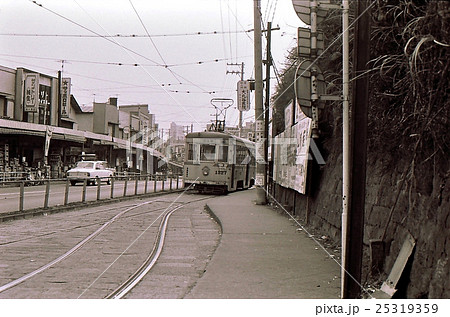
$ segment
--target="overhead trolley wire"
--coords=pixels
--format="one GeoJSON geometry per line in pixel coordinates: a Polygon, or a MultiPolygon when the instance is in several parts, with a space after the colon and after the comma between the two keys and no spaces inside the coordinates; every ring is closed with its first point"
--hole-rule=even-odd
{"type": "MultiPolygon", "coordinates": [[[[155,82],[159,84],[160,84],[156,79],[145,67],[141,67],[148,76],[155,82]]],[[[178,102],[163,85],[161,87],[168,96],[173,100],[178,103],[178,102]]],[[[192,116],[193,115],[182,106],[180,107],[196,122],[197,122],[196,118],[192,116]]],[[[76,0],[72,0],[81,8],[89,15],[77,2],[76,0]]],[[[187,80],[180,75],[177,76],[179,76],[188,82],[189,82],[194,85],[195,85],[195,84],[188,80],[187,80]]],[[[128,50],[126,50],[130,57],[134,59],[135,58],[131,55],[130,55],[128,50]]],[[[207,91],[200,87],[196,85],[199,89],[204,90],[206,93],[207,91]]],[[[102,26],[102,28],[106,33],[106,31],[102,26]]],[[[124,46],[120,45],[118,46],[122,47],[124,46]]],[[[97,22],[96,23],[101,27],[97,22]]]]}
{"type": "MultiPolygon", "coordinates": [[[[130,53],[130,52],[147,60],[153,63],[153,64],[149,66],[158,66],[166,68],[170,66],[164,65],[153,60],[144,55],[137,52],[123,45],[112,39],[111,40],[112,35],[105,36],[84,26],[83,25],[52,10],[46,7],[34,0],[28,0],[32,3],[69,22],[76,25],[89,32],[94,34],[98,37],[102,38],[120,47],[126,51],[130,53]]],[[[183,77],[179,75],[177,75],[193,85],[195,84],[183,77]]],[[[198,86],[196,86],[206,93],[216,93],[214,92],[209,92],[198,86]]],[[[73,1],[84,10],[75,0],[73,1]]],[[[134,63],[138,66],[143,66],[138,63],[134,63]]],[[[152,78],[152,75],[147,72],[152,78]]],[[[155,79],[155,82],[159,83],[155,79]]]]}
{"type": "Polygon", "coordinates": [[[29,0],[29,1],[38,6],[46,10],[71,23],[76,25],[89,32],[95,34],[95,35],[104,39],[115,45],[116,45],[127,51],[131,52],[155,64],[160,66],[164,66],[151,59],[146,56],[139,53],[127,47],[122,45],[116,41],[110,39],[110,38],[106,37],[99,33],[86,27],[79,23],[60,14],[40,4],[33,0],[29,0]]]}
{"type": "Polygon", "coordinates": [[[0,36],[30,37],[59,37],[82,38],[94,38],[98,37],[107,38],[127,38],[144,39],[150,37],[154,38],[161,37],[169,37],[192,36],[219,35],[227,34],[250,33],[254,30],[250,29],[249,30],[221,31],[214,31],[186,33],[160,34],[122,34],[105,35],[101,34],[97,35],[85,34],[50,34],[16,33],[0,33],[0,36]]]}
{"type": "MultiPolygon", "coordinates": [[[[164,64],[165,65],[167,66],[167,64],[156,45],[149,33],[142,19],[136,9],[132,1],[133,0],[129,0],[130,4],[132,7],[140,22],[153,46],[164,64]]],[[[179,81],[178,77],[176,75],[172,70],[167,67],[166,67],[172,75],[177,81],[179,81]]]]}
{"type": "MultiPolygon", "coordinates": [[[[92,61],[86,60],[80,60],[64,59],[65,62],[73,63],[77,63],[96,64],[101,65],[124,66],[131,66],[136,67],[140,66],[153,67],[159,67],[159,65],[151,64],[135,63],[113,62],[92,61]]],[[[210,63],[217,63],[223,61],[229,61],[229,58],[218,58],[214,59],[202,61],[189,62],[177,64],[171,64],[167,65],[167,68],[172,67],[186,66],[193,65],[200,65],[210,63]]],[[[61,59],[46,57],[32,56],[22,55],[4,54],[0,54],[0,56],[16,57],[25,58],[44,60],[48,60],[57,62],[61,62],[61,59]]],[[[251,56],[243,56],[240,58],[246,58],[251,56]]]]}

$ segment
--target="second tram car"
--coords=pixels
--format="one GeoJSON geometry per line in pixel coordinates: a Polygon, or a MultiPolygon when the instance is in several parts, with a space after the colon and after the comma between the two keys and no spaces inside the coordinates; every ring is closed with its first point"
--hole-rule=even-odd
{"type": "Polygon", "coordinates": [[[187,134],[186,139],[186,150],[184,162],[184,182],[186,188],[190,186],[200,192],[225,193],[241,189],[245,189],[254,185],[255,179],[255,160],[254,151],[255,147],[253,142],[226,133],[213,131],[206,131],[204,132],[195,132],[187,134]]]}

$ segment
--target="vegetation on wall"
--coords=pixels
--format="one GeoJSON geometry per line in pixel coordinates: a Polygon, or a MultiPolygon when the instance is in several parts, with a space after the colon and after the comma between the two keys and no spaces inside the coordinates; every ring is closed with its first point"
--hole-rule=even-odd
{"type": "MultiPolygon", "coordinates": [[[[450,4],[444,1],[404,0],[378,0],[370,3],[370,13],[372,18],[371,31],[371,61],[364,76],[369,76],[370,82],[369,127],[369,150],[381,149],[391,154],[392,158],[408,155],[413,151],[423,154],[422,160],[427,160],[433,156],[448,157],[450,145],[448,138],[450,111],[448,89],[449,45],[449,30],[450,4]]],[[[337,9],[329,14],[320,27],[324,32],[324,42],[327,49],[317,62],[322,70],[327,84],[327,93],[341,93],[342,49],[340,36],[341,28],[341,16],[337,9]]],[[[296,49],[292,49],[287,56],[280,82],[272,98],[274,109],[274,134],[284,131],[284,108],[289,101],[295,97],[293,85],[295,70],[300,60],[296,53],[296,49]]],[[[333,107],[327,104],[324,115],[328,117],[326,113],[333,107]]],[[[351,1],[351,12],[354,12],[355,1],[351,1]]],[[[352,45],[353,33],[351,29],[350,38],[350,48],[352,45]]],[[[356,18],[351,14],[351,23],[356,18]]]]}
{"type": "Polygon", "coordinates": [[[445,1],[383,1],[379,0],[372,10],[373,22],[371,44],[372,60],[370,78],[370,111],[369,115],[370,147],[375,148],[380,147],[388,151],[395,157],[413,152],[425,154],[424,161],[435,155],[448,157],[450,144],[448,138],[450,111],[448,89],[449,78],[448,73],[450,56],[449,52],[450,44],[450,4],[445,1]]]}

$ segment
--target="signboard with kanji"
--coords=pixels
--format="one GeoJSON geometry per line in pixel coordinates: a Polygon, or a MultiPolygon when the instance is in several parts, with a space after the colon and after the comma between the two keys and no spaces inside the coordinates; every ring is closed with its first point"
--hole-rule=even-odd
{"type": "Polygon", "coordinates": [[[246,111],[250,110],[250,83],[251,82],[242,80],[238,82],[237,87],[238,94],[237,95],[238,105],[237,107],[239,111],[246,111]]]}
{"type": "Polygon", "coordinates": [[[71,79],[69,78],[64,78],[62,79],[61,90],[61,117],[67,118],[69,115],[70,97],[71,79]]]}
{"type": "Polygon", "coordinates": [[[27,74],[25,78],[25,102],[24,106],[26,112],[37,112],[39,103],[39,74],[33,74],[27,74]]]}

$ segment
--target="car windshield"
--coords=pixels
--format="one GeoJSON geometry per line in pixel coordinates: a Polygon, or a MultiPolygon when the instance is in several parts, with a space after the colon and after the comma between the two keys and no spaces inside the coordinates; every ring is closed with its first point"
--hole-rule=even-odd
{"type": "Polygon", "coordinates": [[[92,162],[78,162],[77,164],[77,168],[92,168],[94,167],[94,163],[92,162]]]}

